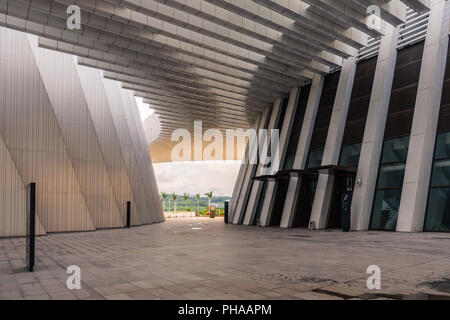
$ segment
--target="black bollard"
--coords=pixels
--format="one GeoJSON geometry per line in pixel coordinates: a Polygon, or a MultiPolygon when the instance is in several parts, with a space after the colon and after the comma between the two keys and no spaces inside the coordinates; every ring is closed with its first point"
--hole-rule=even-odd
{"type": "Polygon", "coordinates": [[[131,224],[131,201],[128,201],[127,204],[127,215],[126,228],[130,228],[131,224]]]}
{"type": "Polygon", "coordinates": [[[229,203],[227,200],[224,204],[224,220],[225,224],[228,224],[228,220],[229,208],[229,203]]]}
{"type": "Polygon", "coordinates": [[[26,226],[26,256],[27,268],[30,272],[34,272],[35,260],[35,220],[36,198],[36,183],[31,183],[27,186],[26,193],[27,200],[26,207],[26,213],[27,217],[26,226]]]}

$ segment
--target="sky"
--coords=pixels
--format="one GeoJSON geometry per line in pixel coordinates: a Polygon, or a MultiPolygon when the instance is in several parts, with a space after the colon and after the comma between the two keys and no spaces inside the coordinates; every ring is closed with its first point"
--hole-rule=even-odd
{"type": "Polygon", "coordinates": [[[170,193],[174,192],[178,194],[188,193],[193,195],[199,193],[202,195],[207,192],[213,191],[215,195],[231,196],[241,163],[240,161],[205,161],[199,162],[161,163],[157,163],[153,164],[154,169],[158,185],[159,191],[170,193]]]}

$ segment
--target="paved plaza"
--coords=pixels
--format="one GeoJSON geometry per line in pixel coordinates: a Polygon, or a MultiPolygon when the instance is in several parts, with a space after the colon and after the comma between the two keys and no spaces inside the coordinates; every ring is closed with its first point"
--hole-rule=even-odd
{"type": "Polygon", "coordinates": [[[52,234],[37,239],[36,271],[32,273],[26,272],[24,262],[25,238],[12,238],[0,239],[0,299],[418,299],[450,299],[450,234],[430,233],[407,233],[366,232],[344,233],[337,231],[311,231],[300,229],[257,228],[223,224],[223,219],[187,218],[183,219],[170,219],[165,223],[126,229],[103,230],[87,233],[52,234]],[[368,265],[378,265],[381,269],[381,290],[369,291],[366,286],[366,281],[369,276],[366,272],[368,265]],[[81,290],[67,290],[66,283],[68,276],[65,269],[71,265],[78,265],[81,269],[81,290]]]}

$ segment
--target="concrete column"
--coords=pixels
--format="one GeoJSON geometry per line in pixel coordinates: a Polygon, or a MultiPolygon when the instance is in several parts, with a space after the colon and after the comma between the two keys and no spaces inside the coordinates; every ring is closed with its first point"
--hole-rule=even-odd
{"type": "MultiPolygon", "coordinates": [[[[305,168],[309,149],[315,123],[317,112],[320,102],[324,81],[324,77],[320,75],[315,75],[313,79],[303,122],[295,157],[293,168],[299,170],[305,168]]],[[[291,228],[294,220],[295,207],[299,196],[300,185],[301,183],[301,178],[293,177],[290,180],[288,189],[284,205],[280,227],[285,228],[291,228]]]]}
{"type": "MultiPolygon", "coordinates": [[[[262,169],[263,165],[260,163],[265,163],[264,159],[260,159],[259,163],[257,164],[250,165],[246,172],[244,179],[243,185],[239,199],[233,219],[233,224],[241,224],[245,217],[249,208],[252,210],[256,210],[258,197],[255,196],[261,193],[262,183],[260,186],[260,181],[254,181],[252,184],[252,179],[255,175],[258,169],[258,173],[262,169]],[[246,209],[245,203],[249,203],[246,209]],[[254,191],[258,193],[254,194],[254,191]]],[[[267,133],[270,134],[271,130],[275,128],[275,126],[279,119],[281,112],[281,100],[282,99],[278,98],[273,105],[268,126],[267,127],[267,133]]],[[[259,151],[262,147],[262,143],[266,142],[265,135],[262,140],[258,142],[259,151]]],[[[265,119],[267,120],[268,114],[267,114],[265,119]]],[[[263,157],[268,155],[266,153],[263,157]]],[[[258,135],[258,140],[260,138],[258,135]]]]}
{"type": "MultiPolygon", "coordinates": [[[[325,146],[322,162],[322,166],[338,164],[345,127],[347,118],[348,110],[352,94],[353,87],[356,69],[356,58],[353,57],[345,60],[342,69],[337,90],[325,146]]],[[[334,176],[325,174],[320,174],[318,181],[316,192],[311,214],[311,222],[315,222],[314,224],[315,228],[322,229],[326,227],[327,218],[332,197],[334,184],[334,176]]]]}
{"type": "Polygon", "coordinates": [[[399,33],[397,28],[393,27],[388,24],[384,24],[384,35],[381,40],[381,45],[376,68],[366,124],[357,174],[357,182],[354,191],[351,209],[352,213],[351,222],[351,226],[352,230],[367,230],[369,226],[373,200],[382,148],[386,122],[392,86],[397,56],[397,44],[399,33]]]}
{"type": "MultiPolygon", "coordinates": [[[[240,196],[243,183],[246,172],[250,164],[248,155],[249,155],[250,145],[251,141],[249,141],[246,150],[244,158],[244,162],[241,166],[238,175],[234,188],[229,208],[229,221],[232,221],[238,201],[240,196]]],[[[260,128],[262,129],[265,125],[265,121],[269,111],[267,107],[262,115],[258,117],[255,124],[255,129],[257,133],[260,128]]]]}
{"type": "MultiPolygon", "coordinates": [[[[300,93],[301,88],[296,87],[291,90],[289,99],[284,119],[282,128],[280,133],[279,146],[280,162],[278,168],[274,168],[275,172],[271,172],[274,174],[279,171],[285,160],[288,146],[289,138],[294,124],[295,116],[297,110],[300,93]]],[[[278,183],[275,181],[268,181],[268,184],[260,218],[260,226],[266,226],[270,225],[271,215],[273,212],[273,208],[277,192],[278,183]]]]}
{"type": "Polygon", "coordinates": [[[431,8],[428,33],[426,38],[413,121],[401,201],[397,226],[397,231],[410,232],[422,231],[425,217],[430,179],[432,167],[438,121],[441,102],[443,83],[446,66],[449,38],[448,32],[449,28],[449,14],[450,4],[445,0],[433,0],[431,8]]]}

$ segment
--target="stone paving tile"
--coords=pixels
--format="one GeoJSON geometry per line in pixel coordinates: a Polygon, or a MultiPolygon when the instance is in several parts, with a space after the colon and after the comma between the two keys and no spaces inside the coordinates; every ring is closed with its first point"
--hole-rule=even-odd
{"type": "Polygon", "coordinates": [[[343,300],[343,298],[338,297],[331,295],[322,294],[314,292],[302,292],[304,293],[299,293],[294,295],[297,299],[310,300],[343,300]]]}
{"type": "Polygon", "coordinates": [[[33,274],[26,271],[24,257],[25,240],[21,238],[0,239],[0,299],[223,299],[227,300],[244,299],[348,299],[379,299],[400,298],[421,295],[450,296],[450,253],[448,249],[450,234],[417,233],[413,234],[378,232],[343,233],[338,231],[311,231],[302,229],[254,228],[226,225],[219,219],[172,219],[166,223],[139,227],[126,230],[116,229],[85,233],[52,234],[37,238],[37,257],[36,270],[33,274]],[[380,265],[382,272],[382,289],[376,292],[366,289],[367,267],[374,264],[380,265]],[[82,272],[82,290],[67,290],[66,285],[67,275],[66,268],[70,265],[79,265],[82,272]],[[201,225],[203,230],[192,230],[193,225],[201,225]]]}
{"type": "Polygon", "coordinates": [[[108,295],[104,297],[108,300],[132,300],[132,299],[129,295],[125,294],[116,294],[114,295],[108,295]]]}

